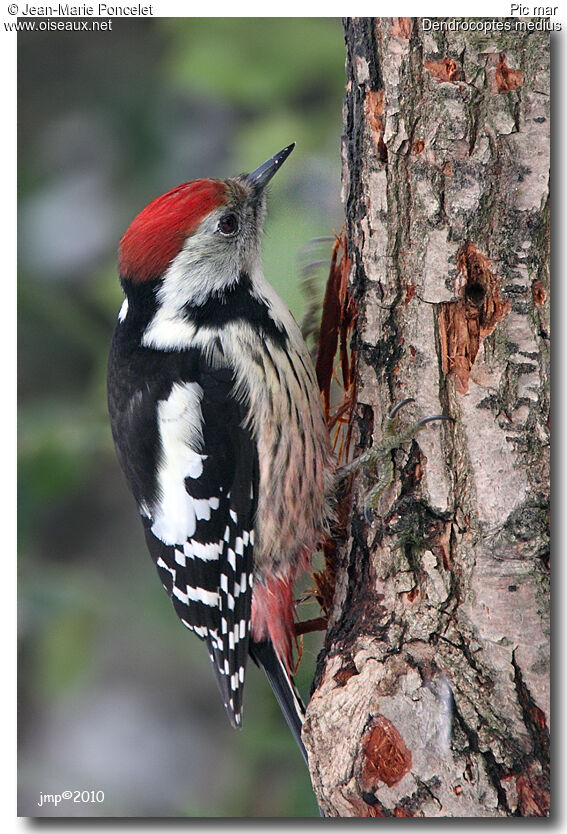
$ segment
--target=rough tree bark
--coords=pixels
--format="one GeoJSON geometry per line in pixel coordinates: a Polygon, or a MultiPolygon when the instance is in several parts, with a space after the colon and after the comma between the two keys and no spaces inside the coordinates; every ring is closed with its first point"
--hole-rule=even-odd
{"type": "Polygon", "coordinates": [[[384,413],[405,396],[417,400],[399,413],[400,424],[443,411],[455,422],[431,425],[393,454],[393,478],[372,515],[365,511],[364,496],[370,482],[364,473],[352,478],[349,523],[338,554],[334,602],[303,731],[316,794],[326,816],[545,816],[549,806],[548,460],[549,352],[549,34],[534,32],[426,32],[418,18],[345,19],[348,75],[344,117],[343,185],[350,263],[349,289],[360,311],[352,343],[357,355],[357,396],[352,418],[355,455],[381,440],[384,413]]]}

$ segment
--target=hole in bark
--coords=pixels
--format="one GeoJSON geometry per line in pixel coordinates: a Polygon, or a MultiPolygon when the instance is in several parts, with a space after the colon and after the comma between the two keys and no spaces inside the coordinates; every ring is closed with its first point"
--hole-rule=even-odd
{"type": "Polygon", "coordinates": [[[339,686],[345,686],[348,680],[353,676],[359,674],[353,661],[349,660],[346,665],[342,666],[340,670],[334,675],[334,679],[339,686]]]}
{"type": "Polygon", "coordinates": [[[444,373],[455,375],[457,391],[461,394],[467,393],[470,373],[482,341],[510,311],[510,301],[500,296],[498,276],[490,269],[491,263],[487,256],[471,241],[466,241],[457,254],[457,270],[465,279],[461,297],[456,301],[441,303],[438,317],[442,357],[442,365],[444,373]]]}
{"type": "Polygon", "coordinates": [[[477,282],[472,282],[466,286],[465,291],[465,295],[466,299],[479,306],[483,303],[485,296],[485,288],[481,283],[477,282]]]}
{"type": "Polygon", "coordinates": [[[375,795],[368,791],[362,791],[361,795],[363,800],[369,805],[374,806],[378,801],[375,795]]]}

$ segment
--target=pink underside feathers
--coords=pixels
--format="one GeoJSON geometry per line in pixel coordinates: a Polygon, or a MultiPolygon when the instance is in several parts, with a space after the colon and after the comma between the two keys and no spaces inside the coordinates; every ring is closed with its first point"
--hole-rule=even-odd
{"type": "Polygon", "coordinates": [[[310,560],[310,553],[304,549],[295,567],[290,565],[279,574],[268,577],[263,581],[255,581],[251,606],[251,635],[253,640],[259,641],[270,639],[277,653],[291,675],[293,665],[292,648],[292,640],[295,634],[295,601],[293,587],[296,576],[306,570],[310,560]]]}
{"type": "Polygon", "coordinates": [[[293,593],[293,582],[287,577],[273,577],[266,578],[265,585],[259,582],[255,584],[253,593],[251,611],[251,633],[254,640],[258,641],[270,639],[277,653],[286,666],[287,670],[291,672],[292,662],[292,636],[294,632],[294,617],[295,605],[293,593]]]}

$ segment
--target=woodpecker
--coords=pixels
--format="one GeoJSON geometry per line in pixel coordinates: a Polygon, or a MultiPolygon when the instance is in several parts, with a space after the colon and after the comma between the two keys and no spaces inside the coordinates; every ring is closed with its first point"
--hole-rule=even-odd
{"type": "Polygon", "coordinates": [[[247,656],[263,667],[287,722],[307,760],[301,737],[304,708],[292,678],[292,650],[295,633],[293,585],[328,528],[334,481],[334,467],[315,371],[299,328],[288,308],[264,277],[261,256],[267,184],[293,150],[294,142],[248,174],[226,179],[201,179],[181,184],[149,203],[132,222],[120,242],[119,275],[125,296],[113,335],[108,366],[108,406],[117,455],[139,510],[148,548],[162,582],[182,623],[206,643],[228,717],[234,726],[240,726],[247,656]]]}

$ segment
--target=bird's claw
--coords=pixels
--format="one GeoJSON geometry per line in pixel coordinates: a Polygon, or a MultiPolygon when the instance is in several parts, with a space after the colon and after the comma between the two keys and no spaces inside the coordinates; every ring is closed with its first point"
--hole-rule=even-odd
{"type": "Polygon", "coordinates": [[[416,401],[411,397],[407,397],[396,403],[387,415],[384,436],[380,442],[363,453],[356,459],[340,468],[339,476],[344,477],[359,469],[363,469],[369,479],[376,481],[364,497],[363,503],[365,520],[370,524],[380,496],[393,480],[394,475],[393,464],[390,453],[395,449],[411,440],[430,423],[438,421],[445,421],[454,422],[454,417],[442,414],[429,416],[422,418],[400,432],[396,432],[396,417],[401,409],[406,405],[416,401]],[[377,466],[382,461],[382,467],[377,466]]]}
{"type": "Polygon", "coordinates": [[[415,398],[411,397],[407,397],[396,403],[389,413],[387,420],[392,421],[396,415],[401,409],[405,405],[410,403],[415,402],[415,398]]]}
{"type": "Polygon", "coordinates": [[[448,415],[440,414],[442,415],[436,415],[425,417],[418,421],[417,426],[423,427],[427,424],[431,422],[438,421],[444,421],[455,422],[455,418],[448,415]]]}
{"type": "MultiPolygon", "coordinates": [[[[395,417],[401,409],[401,408],[410,403],[416,402],[414,397],[406,397],[394,405],[387,417],[388,424],[391,424],[395,417]]],[[[431,422],[438,421],[449,421],[454,422],[454,418],[447,415],[442,414],[438,415],[434,415],[425,417],[416,422],[416,426],[421,428],[431,422]]]]}

